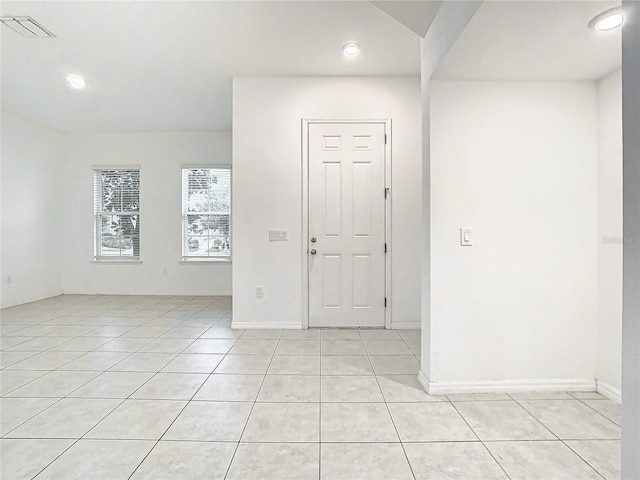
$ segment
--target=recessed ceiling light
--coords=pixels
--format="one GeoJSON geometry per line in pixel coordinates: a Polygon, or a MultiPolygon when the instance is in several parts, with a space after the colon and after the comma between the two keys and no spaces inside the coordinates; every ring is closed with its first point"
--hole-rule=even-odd
{"type": "Polygon", "coordinates": [[[360,48],[358,44],[354,43],[348,43],[344,45],[343,45],[342,49],[344,54],[347,56],[355,56],[359,54],[360,48]]]}
{"type": "Polygon", "coordinates": [[[68,83],[72,88],[77,89],[84,89],[86,86],[86,80],[82,75],[78,74],[69,74],[65,76],[68,83]]]}
{"type": "Polygon", "coordinates": [[[595,30],[605,31],[614,29],[620,27],[624,21],[624,17],[620,6],[605,11],[596,16],[589,23],[589,27],[595,30]]]}

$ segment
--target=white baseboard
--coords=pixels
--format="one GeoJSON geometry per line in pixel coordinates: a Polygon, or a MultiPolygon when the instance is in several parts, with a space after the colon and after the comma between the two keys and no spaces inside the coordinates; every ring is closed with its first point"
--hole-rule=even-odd
{"type": "Polygon", "coordinates": [[[422,370],[419,370],[418,375],[418,381],[425,391],[425,392],[429,393],[429,387],[430,383],[428,378],[426,376],[422,370]]]}
{"type": "Polygon", "coordinates": [[[614,401],[619,404],[621,404],[622,398],[621,390],[618,389],[606,383],[596,380],[596,391],[602,395],[614,401]]]}
{"type": "Polygon", "coordinates": [[[596,391],[596,384],[594,380],[584,379],[565,379],[557,380],[553,379],[535,380],[515,380],[493,381],[463,382],[439,382],[429,381],[421,371],[419,374],[419,380],[429,394],[481,393],[494,392],[544,391],[596,391]]]}
{"type": "Polygon", "coordinates": [[[391,325],[391,329],[398,330],[410,330],[421,329],[421,324],[419,321],[413,322],[409,321],[405,322],[396,322],[392,321],[391,325]]]}
{"type": "Polygon", "coordinates": [[[298,329],[302,329],[301,323],[288,323],[284,322],[280,323],[249,322],[236,321],[232,321],[231,328],[236,329],[298,329]]]}

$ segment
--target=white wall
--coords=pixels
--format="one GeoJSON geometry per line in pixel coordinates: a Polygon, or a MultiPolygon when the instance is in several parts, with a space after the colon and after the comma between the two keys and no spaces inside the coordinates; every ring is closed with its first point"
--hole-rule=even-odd
{"type": "Polygon", "coordinates": [[[395,325],[420,327],[420,274],[419,263],[421,166],[420,87],[419,78],[363,78],[234,78],[233,133],[234,174],[233,179],[233,243],[234,249],[233,282],[234,324],[301,327],[302,321],[302,157],[301,119],[392,119],[393,138],[392,169],[392,320],[395,325]],[[289,229],[289,242],[269,242],[267,232],[269,228],[289,229]],[[264,286],[264,299],[255,299],[255,286],[264,286]]]}
{"type": "Polygon", "coordinates": [[[231,164],[231,137],[230,132],[160,132],[146,133],[69,134],[65,146],[66,161],[65,165],[66,187],[65,204],[64,293],[101,294],[214,295],[231,294],[231,264],[181,264],[181,166],[185,164],[231,164]],[[93,176],[92,169],[93,165],[141,165],[141,264],[93,263],[93,176]],[[166,267],[168,275],[162,275],[166,267]]]}
{"type": "Polygon", "coordinates": [[[597,140],[597,99],[595,83],[461,82],[431,81],[431,347],[429,372],[423,372],[433,391],[481,391],[504,388],[593,388],[596,364],[597,282],[597,140]],[[459,227],[473,227],[473,247],[459,246],[459,227]]]}
{"type": "Polygon", "coordinates": [[[623,238],[622,225],[622,95],[621,70],[617,70],[600,81],[597,86],[598,92],[598,342],[597,375],[599,389],[613,396],[619,397],[621,388],[622,328],[622,242],[623,238]]]}
{"type": "Polygon", "coordinates": [[[35,124],[2,110],[1,143],[1,200],[1,306],[6,307],[57,295],[62,292],[62,190],[61,183],[62,175],[61,134],[35,124]],[[7,276],[12,276],[12,283],[7,283],[7,276]]]}

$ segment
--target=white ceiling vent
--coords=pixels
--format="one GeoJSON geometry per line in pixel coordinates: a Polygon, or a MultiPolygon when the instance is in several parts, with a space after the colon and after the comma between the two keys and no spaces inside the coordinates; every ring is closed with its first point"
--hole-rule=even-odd
{"type": "Polygon", "coordinates": [[[55,35],[49,31],[29,16],[0,16],[0,22],[12,29],[22,36],[28,38],[44,38],[55,37],[55,35]]]}

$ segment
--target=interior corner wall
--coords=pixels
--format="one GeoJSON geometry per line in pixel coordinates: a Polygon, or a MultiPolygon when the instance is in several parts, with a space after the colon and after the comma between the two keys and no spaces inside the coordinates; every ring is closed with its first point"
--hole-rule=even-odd
{"type": "Polygon", "coordinates": [[[65,145],[64,256],[64,293],[83,294],[176,295],[229,295],[231,291],[231,265],[210,263],[181,263],[182,188],[181,167],[187,164],[231,164],[231,133],[227,131],[215,132],[178,132],[71,134],[66,137],[65,145]],[[140,165],[141,263],[122,264],[93,262],[93,170],[94,165],[140,165]]]}
{"type": "Polygon", "coordinates": [[[301,328],[303,319],[302,261],[302,119],[392,119],[392,127],[392,325],[420,327],[420,286],[419,249],[421,217],[421,114],[420,81],[418,77],[377,78],[373,77],[288,77],[284,78],[234,78],[233,109],[233,240],[234,252],[233,275],[233,301],[234,325],[301,328]],[[268,242],[268,229],[288,229],[288,242],[268,242]],[[264,286],[264,299],[255,299],[255,286],[264,286]]]}
{"type": "Polygon", "coordinates": [[[621,70],[617,70],[601,80],[597,83],[598,93],[598,327],[597,372],[598,390],[618,400],[621,394],[622,322],[622,254],[623,237],[622,220],[622,79],[621,70]]]}
{"type": "Polygon", "coordinates": [[[595,82],[464,82],[431,80],[431,340],[430,392],[448,392],[532,389],[594,389],[596,367],[598,194],[597,95],[595,82]],[[460,227],[472,227],[473,246],[460,246],[460,227]]]}
{"type": "Polygon", "coordinates": [[[61,152],[63,135],[50,129],[42,127],[8,112],[2,111],[1,128],[1,307],[8,307],[62,294],[62,190],[61,186],[63,158],[61,152]]]}

